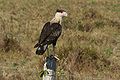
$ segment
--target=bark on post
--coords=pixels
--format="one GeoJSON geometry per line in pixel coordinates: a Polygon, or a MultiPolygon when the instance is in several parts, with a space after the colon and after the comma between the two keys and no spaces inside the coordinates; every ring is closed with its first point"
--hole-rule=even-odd
{"type": "Polygon", "coordinates": [[[44,65],[44,71],[47,73],[43,75],[43,80],[56,80],[56,61],[59,59],[55,57],[56,56],[51,55],[47,57],[45,62],[44,65]]]}

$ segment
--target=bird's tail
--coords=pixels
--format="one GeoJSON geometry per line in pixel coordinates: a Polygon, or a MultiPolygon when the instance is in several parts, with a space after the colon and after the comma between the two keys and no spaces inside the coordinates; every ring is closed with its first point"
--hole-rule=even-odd
{"type": "Polygon", "coordinates": [[[45,45],[41,45],[37,47],[36,52],[37,55],[42,55],[46,50],[48,46],[46,43],[45,45]]]}

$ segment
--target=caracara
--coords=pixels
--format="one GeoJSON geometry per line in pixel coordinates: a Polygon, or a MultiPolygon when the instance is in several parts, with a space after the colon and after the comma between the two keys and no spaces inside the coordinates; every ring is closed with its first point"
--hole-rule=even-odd
{"type": "Polygon", "coordinates": [[[48,45],[52,44],[53,46],[53,52],[54,52],[57,40],[61,34],[62,30],[61,21],[62,23],[62,18],[68,15],[67,14],[64,10],[57,10],[55,15],[53,19],[52,20],[48,22],[44,25],[40,35],[38,43],[33,47],[36,48],[37,48],[36,53],[36,54],[41,55],[45,52],[48,47],[48,45]]]}

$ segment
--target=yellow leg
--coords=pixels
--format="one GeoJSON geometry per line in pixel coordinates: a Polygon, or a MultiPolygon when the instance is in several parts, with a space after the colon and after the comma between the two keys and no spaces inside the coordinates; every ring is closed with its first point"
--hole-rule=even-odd
{"type": "Polygon", "coordinates": [[[53,54],[55,57],[55,46],[53,46],[53,54]]]}
{"type": "Polygon", "coordinates": [[[49,47],[48,45],[47,52],[47,56],[49,56],[50,55],[49,51],[49,47]]]}

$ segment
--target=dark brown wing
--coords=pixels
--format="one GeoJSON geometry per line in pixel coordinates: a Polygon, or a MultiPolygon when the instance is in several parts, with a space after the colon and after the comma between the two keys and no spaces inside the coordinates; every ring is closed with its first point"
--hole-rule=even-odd
{"type": "Polygon", "coordinates": [[[47,22],[43,27],[42,31],[41,32],[38,43],[34,46],[34,48],[38,47],[41,43],[45,41],[45,40],[51,32],[50,27],[50,22],[47,22]]]}
{"type": "Polygon", "coordinates": [[[45,42],[44,41],[50,34],[51,33],[50,22],[47,22],[44,26],[41,32],[39,39],[39,43],[45,42]]]}
{"type": "Polygon", "coordinates": [[[41,32],[40,36],[39,41],[34,47],[37,47],[42,44],[44,45],[45,44],[50,44],[54,42],[56,40],[58,40],[56,39],[60,36],[62,29],[61,25],[58,23],[54,23],[50,24],[50,22],[49,22],[45,24],[41,32]]]}
{"type": "Polygon", "coordinates": [[[51,29],[52,27],[51,32],[44,42],[43,44],[49,44],[47,45],[52,44],[53,44],[55,47],[56,43],[57,40],[61,34],[62,30],[62,26],[58,23],[54,23],[50,25],[51,29]]]}

